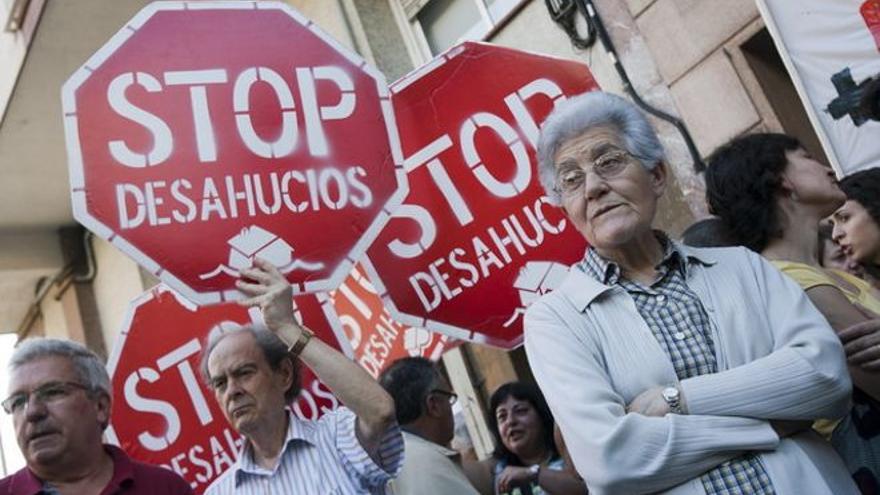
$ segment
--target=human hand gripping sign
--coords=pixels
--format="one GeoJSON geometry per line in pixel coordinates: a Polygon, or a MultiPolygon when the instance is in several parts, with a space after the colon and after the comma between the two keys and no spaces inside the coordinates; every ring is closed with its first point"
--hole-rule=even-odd
{"type": "Polygon", "coordinates": [[[242,305],[260,307],[266,327],[284,341],[288,346],[297,341],[304,329],[296,320],[292,300],[292,289],[290,284],[282,273],[271,263],[259,257],[254,259],[253,265],[249,268],[242,269],[236,286],[246,297],[238,302],[242,305]]]}

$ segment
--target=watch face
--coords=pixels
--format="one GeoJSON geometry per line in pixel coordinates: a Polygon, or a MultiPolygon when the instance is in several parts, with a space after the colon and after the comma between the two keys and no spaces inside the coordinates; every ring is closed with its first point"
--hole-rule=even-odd
{"type": "Polygon", "coordinates": [[[674,401],[678,400],[679,396],[679,392],[677,388],[670,387],[663,390],[662,395],[664,399],[668,402],[670,401],[674,401]]]}

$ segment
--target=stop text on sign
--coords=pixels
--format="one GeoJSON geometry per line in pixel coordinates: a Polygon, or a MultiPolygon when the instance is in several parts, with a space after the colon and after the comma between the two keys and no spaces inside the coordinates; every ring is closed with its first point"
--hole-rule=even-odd
{"type": "MultiPolygon", "coordinates": [[[[237,131],[243,143],[254,155],[265,158],[279,158],[292,154],[299,142],[299,125],[297,119],[297,107],[292,89],[279,73],[268,67],[250,67],[239,73],[232,84],[233,106],[237,131]],[[279,136],[274,139],[266,139],[258,134],[253,124],[250,105],[252,88],[261,83],[272,90],[279,103],[282,124],[279,136]]],[[[354,113],[357,98],[353,82],[342,68],[331,66],[299,67],[294,69],[304,121],[309,153],[313,156],[328,156],[329,148],[324,129],[324,121],[345,119],[354,113]],[[320,105],[317,99],[316,82],[322,80],[333,83],[342,94],[340,100],[332,105],[320,105]]],[[[145,153],[134,151],[122,140],[111,141],[108,146],[111,154],[121,165],[134,168],[160,165],[170,157],[173,149],[173,134],[167,122],[145,109],[138,107],[126,97],[126,90],[135,85],[148,92],[155,93],[165,90],[157,78],[146,72],[128,72],[116,76],[107,87],[107,99],[112,109],[121,116],[145,127],[152,135],[153,147],[145,153]]],[[[217,148],[207,94],[210,86],[230,84],[228,71],[221,68],[163,72],[165,86],[181,86],[189,88],[190,100],[199,161],[203,163],[217,161],[217,148]]]]}

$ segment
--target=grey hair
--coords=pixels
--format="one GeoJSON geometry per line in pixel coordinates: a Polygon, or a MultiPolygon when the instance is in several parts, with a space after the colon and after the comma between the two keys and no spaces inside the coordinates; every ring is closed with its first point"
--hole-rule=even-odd
{"type": "Polygon", "coordinates": [[[276,335],[264,327],[252,325],[241,325],[231,322],[222,322],[211,329],[204,343],[199,366],[202,379],[209,388],[213,388],[208,367],[208,361],[211,353],[220,341],[227,336],[245,332],[251,334],[264,356],[271,369],[276,370],[280,369],[282,362],[286,360],[290,361],[293,372],[293,384],[285,393],[285,400],[289,403],[298,397],[300,390],[300,377],[298,361],[293,360],[290,355],[286,344],[276,335]]]}
{"type": "Polygon", "coordinates": [[[78,342],[60,339],[35,337],[22,341],[15,349],[8,365],[9,371],[13,372],[27,363],[42,358],[59,356],[67,358],[72,364],[82,384],[87,387],[92,396],[98,393],[105,393],[108,397],[112,395],[111,390],[110,379],[103,360],[94,352],[78,342]]]}
{"type": "Polygon", "coordinates": [[[592,91],[568,99],[557,106],[542,125],[537,148],[539,178],[550,200],[557,205],[561,203],[561,197],[556,187],[557,176],[554,160],[559,148],[567,141],[577,137],[592,128],[604,126],[611,127],[619,132],[623,144],[626,150],[638,159],[647,170],[655,168],[664,158],[663,148],[652,126],[645,116],[634,104],[619,96],[599,91],[592,91]]]}

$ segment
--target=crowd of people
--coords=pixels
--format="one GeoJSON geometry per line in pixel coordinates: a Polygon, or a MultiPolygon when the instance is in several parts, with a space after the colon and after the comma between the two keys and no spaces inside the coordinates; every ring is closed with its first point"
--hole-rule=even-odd
{"type": "MultiPolygon", "coordinates": [[[[880,494],[880,168],[855,173],[838,182],[834,172],[789,135],[763,133],[739,137],[712,153],[705,175],[707,205],[713,216],[691,225],[679,241],[654,227],[659,201],[671,181],[662,146],[646,116],[627,100],[601,91],[566,99],[544,122],[538,144],[539,177],[549,199],[560,206],[590,246],[559,287],[528,307],[525,319],[525,349],[535,382],[511,382],[498,387],[488,400],[487,415],[496,450],[485,460],[468,459],[450,446],[455,430],[453,407],[458,397],[440,366],[424,358],[403,358],[385,369],[377,380],[294,320],[290,285],[274,266],[258,259],[237,284],[247,298],[241,303],[261,308],[265,326],[220,325],[206,338],[200,363],[201,375],[230,424],[245,439],[234,465],[208,487],[206,494],[346,494],[369,493],[484,495],[667,494],[880,494]],[[314,421],[299,419],[288,406],[299,392],[299,369],[307,365],[344,405],[314,421]]],[[[63,340],[35,338],[19,344],[11,361],[9,395],[1,404],[12,417],[27,467],[0,481],[0,494],[192,494],[191,486],[172,471],[138,462],[102,440],[111,412],[110,380],[100,359],[83,345],[63,340]]]]}

